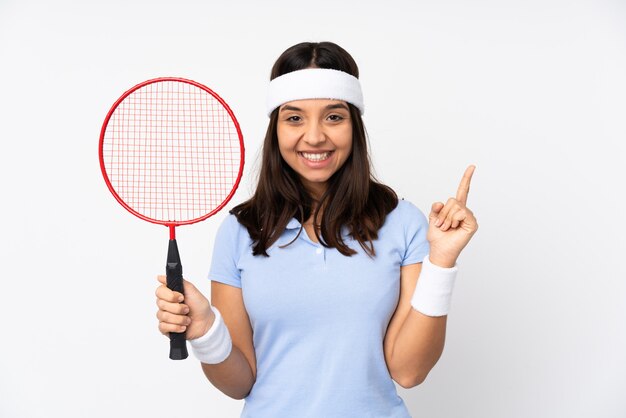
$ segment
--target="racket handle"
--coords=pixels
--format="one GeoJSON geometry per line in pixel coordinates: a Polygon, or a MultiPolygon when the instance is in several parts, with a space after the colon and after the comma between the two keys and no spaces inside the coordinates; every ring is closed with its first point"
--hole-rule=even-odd
{"type": "MultiPolygon", "coordinates": [[[[177,244],[175,239],[170,239],[169,244],[167,258],[166,269],[167,287],[172,290],[183,293],[183,283],[182,266],[178,250],[177,244]]],[[[170,351],[169,358],[173,360],[180,360],[188,358],[188,353],[186,345],[186,332],[178,333],[171,332],[170,335],[170,351]]]]}

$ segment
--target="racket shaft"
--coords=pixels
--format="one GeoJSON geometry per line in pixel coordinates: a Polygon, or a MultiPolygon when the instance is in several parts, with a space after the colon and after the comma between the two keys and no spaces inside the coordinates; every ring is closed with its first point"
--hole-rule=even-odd
{"type": "MultiPolygon", "coordinates": [[[[184,294],[183,287],[183,282],[182,267],[176,241],[175,239],[170,239],[169,244],[167,258],[166,269],[167,287],[172,290],[184,294]]],[[[185,332],[179,333],[172,333],[170,335],[170,359],[179,360],[187,358],[188,354],[186,344],[186,336],[185,332]]]]}

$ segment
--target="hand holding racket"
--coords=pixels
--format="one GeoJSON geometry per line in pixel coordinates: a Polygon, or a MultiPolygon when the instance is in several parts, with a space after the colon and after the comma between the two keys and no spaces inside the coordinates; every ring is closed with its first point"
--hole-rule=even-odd
{"type": "Polygon", "coordinates": [[[156,291],[158,311],[156,316],[159,320],[159,329],[164,335],[168,336],[171,332],[185,333],[187,339],[192,340],[205,335],[210,328],[214,321],[215,315],[207,298],[190,282],[183,280],[183,285],[185,292],[184,297],[184,301],[180,301],[181,294],[170,289],[166,285],[166,276],[161,275],[156,278],[161,284],[156,291]]]}
{"type": "MultiPolygon", "coordinates": [[[[170,236],[166,266],[167,288],[183,294],[182,266],[175,237],[175,227],[202,221],[219,211],[233,196],[243,173],[244,155],[243,137],[236,118],[226,103],[209,88],[193,81],[177,78],[159,78],[140,83],[123,94],[114,104],[106,117],[100,134],[99,153],[101,170],[108,188],[119,203],[135,216],[150,222],[167,226],[170,236]]],[[[188,356],[184,333],[170,333],[170,359],[183,359],[188,356]]]]}

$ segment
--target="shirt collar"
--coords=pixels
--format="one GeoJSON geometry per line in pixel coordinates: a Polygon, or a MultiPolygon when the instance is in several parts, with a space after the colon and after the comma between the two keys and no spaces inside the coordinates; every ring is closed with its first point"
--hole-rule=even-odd
{"type": "Polygon", "coordinates": [[[300,229],[301,225],[295,218],[292,218],[288,223],[285,228],[288,229],[300,229]]]}

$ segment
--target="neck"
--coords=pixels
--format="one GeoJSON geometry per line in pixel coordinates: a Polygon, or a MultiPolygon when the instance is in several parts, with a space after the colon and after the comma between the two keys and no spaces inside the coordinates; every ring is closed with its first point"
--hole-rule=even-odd
{"type": "Polygon", "coordinates": [[[319,227],[321,223],[321,221],[323,210],[324,209],[320,208],[317,218],[318,219],[314,219],[315,212],[317,209],[317,201],[314,201],[311,209],[311,214],[308,219],[305,220],[303,224],[306,225],[313,225],[317,227],[319,227]]]}
{"type": "Polygon", "coordinates": [[[323,195],[326,191],[327,187],[328,187],[326,182],[320,183],[312,183],[303,181],[304,187],[314,201],[319,201],[323,195]]]}

